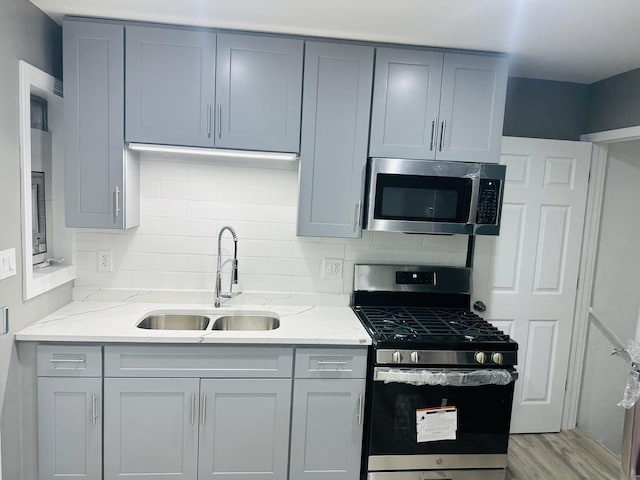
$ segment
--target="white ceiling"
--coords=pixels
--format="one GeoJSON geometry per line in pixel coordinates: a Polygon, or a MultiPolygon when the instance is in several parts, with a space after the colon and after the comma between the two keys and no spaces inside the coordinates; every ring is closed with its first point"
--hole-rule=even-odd
{"type": "Polygon", "coordinates": [[[636,68],[640,67],[640,0],[31,0],[59,23],[65,14],[140,20],[176,24],[274,32],[432,46],[506,52],[510,54],[510,75],[585,83],[591,83],[636,68]]]}

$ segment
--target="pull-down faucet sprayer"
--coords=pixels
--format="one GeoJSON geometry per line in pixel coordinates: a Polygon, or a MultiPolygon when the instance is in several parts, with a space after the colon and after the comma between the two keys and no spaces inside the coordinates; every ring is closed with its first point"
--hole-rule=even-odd
{"type": "Polygon", "coordinates": [[[218,245],[217,268],[215,284],[215,307],[220,307],[222,298],[231,298],[233,285],[238,283],[238,273],[237,248],[238,238],[234,229],[230,226],[223,226],[218,235],[218,245]],[[234,254],[232,262],[232,266],[229,291],[227,292],[222,292],[221,279],[222,262],[221,245],[222,236],[225,230],[228,230],[232,235],[234,243],[234,254]]]}

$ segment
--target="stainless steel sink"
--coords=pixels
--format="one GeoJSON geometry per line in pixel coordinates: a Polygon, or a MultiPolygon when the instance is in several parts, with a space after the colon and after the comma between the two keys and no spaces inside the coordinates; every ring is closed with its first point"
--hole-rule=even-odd
{"type": "Polygon", "coordinates": [[[210,322],[210,317],[197,314],[154,314],[146,317],[138,323],[137,328],[160,330],[205,330],[208,326],[210,322]]]}
{"type": "Polygon", "coordinates": [[[215,330],[234,330],[257,331],[265,331],[279,328],[280,324],[279,319],[270,316],[260,315],[239,314],[237,315],[227,315],[219,317],[214,321],[212,329],[215,330]]]}

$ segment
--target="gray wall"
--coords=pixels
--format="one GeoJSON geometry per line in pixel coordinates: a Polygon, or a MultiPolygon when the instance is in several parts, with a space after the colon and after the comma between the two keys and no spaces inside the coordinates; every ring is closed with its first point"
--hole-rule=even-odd
{"type": "MultiPolygon", "coordinates": [[[[18,259],[22,256],[21,246],[19,141],[18,72],[18,60],[22,59],[39,68],[61,78],[61,28],[26,0],[0,0],[0,207],[0,250],[15,247],[18,259]]],[[[20,443],[21,438],[18,358],[13,340],[14,333],[71,300],[71,288],[70,283],[27,302],[22,301],[22,267],[19,259],[16,276],[0,281],[0,305],[7,305],[10,309],[10,334],[0,337],[0,393],[3,477],[8,480],[25,478],[21,472],[21,460],[20,443]]]]}
{"type": "Polygon", "coordinates": [[[589,133],[640,125],[640,68],[595,83],[589,86],[590,94],[588,118],[586,132],[589,133]]]}
{"type": "Polygon", "coordinates": [[[507,136],[569,140],[579,140],[580,135],[584,133],[586,128],[589,97],[589,86],[582,84],[514,77],[510,77],[508,81],[503,134],[507,136]]]}

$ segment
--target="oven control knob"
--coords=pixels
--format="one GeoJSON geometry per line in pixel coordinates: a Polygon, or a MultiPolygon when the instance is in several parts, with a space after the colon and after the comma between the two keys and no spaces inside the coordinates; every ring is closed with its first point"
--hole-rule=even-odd
{"type": "Polygon", "coordinates": [[[480,364],[484,364],[485,363],[487,359],[486,357],[486,353],[482,352],[476,352],[475,355],[475,361],[480,364]]]}
{"type": "Polygon", "coordinates": [[[419,363],[419,355],[417,351],[412,351],[410,355],[410,359],[412,363],[419,363]]]}
{"type": "Polygon", "coordinates": [[[492,354],[492,359],[493,363],[500,365],[502,365],[503,361],[503,357],[502,353],[498,352],[496,352],[492,354]]]}
{"type": "Polygon", "coordinates": [[[400,363],[402,359],[402,356],[400,352],[398,351],[396,351],[392,353],[392,361],[395,363],[400,363]]]}

